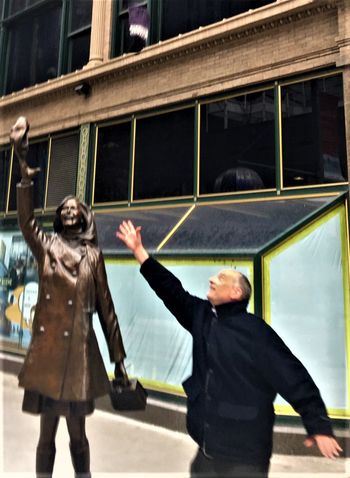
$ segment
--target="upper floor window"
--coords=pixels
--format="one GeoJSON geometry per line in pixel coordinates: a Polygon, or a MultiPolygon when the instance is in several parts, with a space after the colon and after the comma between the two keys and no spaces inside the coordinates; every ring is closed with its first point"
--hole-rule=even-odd
{"type": "Polygon", "coordinates": [[[80,68],[89,61],[90,34],[92,7],[92,0],[2,0],[4,17],[0,25],[2,29],[0,52],[0,64],[1,68],[0,79],[2,92],[6,94],[55,78],[60,75],[80,68]]]}
{"type": "Polygon", "coordinates": [[[258,8],[270,3],[274,3],[275,0],[260,0],[258,1],[242,0],[161,0],[161,32],[160,39],[165,40],[175,36],[181,33],[185,33],[196,29],[201,26],[205,26],[242,13],[251,9],[258,8]]]}
{"type": "Polygon", "coordinates": [[[115,28],[115,33],[112,48],[112,56],[116,56],[131,51],[131,41],[129,33],[129,24],[128,9],[132,6],[136,5],[142,8],[147,9],[151,19],[148,40],[149,44],[156,43],[161,40],[163,41],[176,36],[219,21],[242,13],[251,9],[255,9],[277,1],[275,0],[117,0],[115,17],[116,21],[115,28]]]}

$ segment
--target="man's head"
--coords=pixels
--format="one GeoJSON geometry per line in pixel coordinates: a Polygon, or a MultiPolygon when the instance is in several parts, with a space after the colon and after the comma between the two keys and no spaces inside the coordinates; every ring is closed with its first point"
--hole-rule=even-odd
{"type": "Polygon", "coordinates": [[[235,302],[245,300],[249,301],[251,293],[251,286],[249,280],[241,273],[237,271],[229,269],[221,271],[216,275],[209,278],[209,291],[208,289],[207,297],[211,304],[215,306],[230,302],[235,302]]]}

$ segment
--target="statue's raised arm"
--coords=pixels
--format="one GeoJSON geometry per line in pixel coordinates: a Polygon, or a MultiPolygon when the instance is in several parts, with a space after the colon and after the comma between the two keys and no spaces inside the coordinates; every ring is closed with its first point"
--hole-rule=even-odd
{"type": "Polygon", "coordinates": [[[29,147],[28,138],[28,134],[30,127],[29,123],[25,116],[20,116],[12,127],[10,133],[10,140],[14,147],[14,151],[19,161],[22,179],[22,183],[29,183],[32,179],[40,170],[40,168],[30,168],[27,163],[26,159],[29,147]]]}

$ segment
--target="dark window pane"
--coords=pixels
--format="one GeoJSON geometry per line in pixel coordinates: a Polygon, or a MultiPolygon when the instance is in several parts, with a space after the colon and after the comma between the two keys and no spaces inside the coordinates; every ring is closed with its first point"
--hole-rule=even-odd
{"type": "Polygon", "coordinates": [[[333,77],[316,79],[282,87],[282,112],[283,176],[283,186],[291,186],[312,185],[347,181],[348,176],[347,172],[345,138],[345,128],[343,94],[343,87],[341,74],[333,77]]]}
{"type": "Polygon", "coordinates": [[[95,187],[94,203],[121,201],[126,201],[128,197],[129,162],[130,152],[130,145],[131,123],[127,122],[106,127],[99,128],[98,133],[98,142],[96,162],[95,187]]]}
{"type": "Polygon", "coordinates": [[[32,167],[40,167],[41,171],[37,175],[34,180],[34,208],[44,208],[45,193],[46,179],[46,175],[48,159],[48,141],[43,142],[35,143],[30,145],[28,153],[27,160],[28,164],[32,167]]]}
{"type": "Polygon", "coordinates": [[[59,138],[52,139],[48,188],[47,207],[55,207],[68,195],[75,195],[77,174],[79,147],[79,134],[73,134],[71,135],[59,138]]]}
{"type": "Polygon", "coordinates": [[[134,199],[144,199],[193,195],[193,183],[194,173],[193,169],[194,159],[194,108],[181,110],[137,120],[136,137],[135,170],[134,199]]]}
{"type": "Polygon", "coordinates": [[[4,150],[0,150],[0,211],[4,211],[6,207],[7,194],[8,190],[8,184],[10,165],[11,153],[9,148],[4,150]]]}
{"type": "Polygon", "coordinates": [[[11,0],[10,2],[9,13],[12,14],[17,13],[22,10],[26,7],[26,0],[11,0]]]}
{"type": "Polygon", "coordinates": [[[16,187],[17,183],[21,181],[21,176],[19,164],[18,160],[14,157],[13,160],[11,177],[10,190],[8,209],[10,211],[15,211],[17,208],[16,191],[16,187]]]}
{"type": "Polygon", "coordinates": [[[92,0],[71,0],[71,14],[70,33],[81,28],[89,26],[91,24],[92,10],[92,0]]]}
{"type": "Polygon", "coordinates": [[[3,17],[3,14],[4,0],[0,0],[0,21],[3,17]]]}
{"type": "Polygon", "coordinates": [[[200,151],[200,190],[201,194],[263,189],[275,187],[274,120],[274,93],[272,89],[262,92],[249,94],[201,106],[200,151]]]}
{"type": "Polygon", "coordinates": [[[275,0],[262,0],[258,1],[242,0],[163,0],[161,34],[161,39],[164,40],[192,30],[196,29],[200,26],[205,26],[218,21],[224,18],[228,18],[246,11],[260,7],[270,3],[274,3],[275,0]]]}
{"type": "Polygon", "coordinates": [[[9,52],[11,60],[9,63],[6,93],[19,90],[25,87],[48,80],[57,76],[61,15],[61,6],[53,6],[26,16],[26,18],[15,23],[10,30],[10,50],[9,52]]]}
{"type": "Polygon", "coordinates": [[[70,39],[70,49],[71,47],[70,56],[71,56],[70,61],[70,71],[74,71],[80,69],[89,62],[90,37],[91,32],[89,28],[88,30],[76,37],[70,39]]]}
{"type": "Polygon", "coordinates": [[[121,8],[122,10],[127,9],[131,6],[146,4],[147,4],[147,0],[121,0],[121,8]]]}

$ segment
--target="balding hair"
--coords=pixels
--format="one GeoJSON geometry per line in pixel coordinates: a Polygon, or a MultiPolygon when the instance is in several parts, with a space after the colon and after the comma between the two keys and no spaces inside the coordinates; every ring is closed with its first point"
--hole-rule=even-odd
{"type": "Polygon", "coordinates": [[[238,282],[239,286],[242,290],[242,299],[250,301],[249,300],[251,296],[251,294],[252,288],[250,282],[247,277],[243,274],[241,272],[237,271],[238,273],[238,282]]]}

